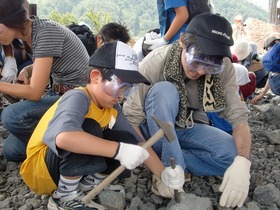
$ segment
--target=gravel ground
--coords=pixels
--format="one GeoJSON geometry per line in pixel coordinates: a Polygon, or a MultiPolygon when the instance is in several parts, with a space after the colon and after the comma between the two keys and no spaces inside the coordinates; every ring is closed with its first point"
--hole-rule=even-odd
{"type": "MultiPolygon", "coordinates": [[[[280,97],[275,97],[274,95],[268,94],[266,98],[257,105],[248,104],[250,111],[249,123],[253,137],[252,153],[251,182],[249,194],[244,206],[236,209],[247,210],[275,210],[280,209],[280,131],[280,97]]],[[[125,194],[113,192],[102,192],[97,198],[99,203],[111,206],[109,209],[149,210],[180,209],[197,209],[201,210],[208,209],[227,209],[218,207],[220,195],[218,188],[221,183],[221,178],[217,177],[197,177],[193,176],[191,181],[186,183],[184,186],[185,193],[181,194],[182,202],[176,205],[174,200],[164,199],[156,195],[151,192],[151,173],[144,168],[139,167],[132,172],[132,177],[128,179],[114,182],[123,185],[125,189],[125,194]]],[[[8,162],[0,156],[0,210],[45,210],[48,199],[46,195],[40,196],[36,195],[28,189],[22,180],[19,174],[20,163],[8,162]]],[[[9,133],[0,125],[0,143],[4,142],[9,133]]]]}

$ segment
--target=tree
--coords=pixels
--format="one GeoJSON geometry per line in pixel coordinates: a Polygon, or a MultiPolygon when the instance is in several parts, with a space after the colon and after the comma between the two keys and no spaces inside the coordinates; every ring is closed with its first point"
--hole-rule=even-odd
{"type": "MultiPolygon", "coordinates": [[[[277,8],[277,2],[280,0],[269,0],[269,9],[268,13],[269,17],[269,23],[276,24],[276,25],[280,24],[280,8],[277,8]]],[[[279,2],[278,5],[280,4],[279,2]]]]}
{"type": "Polygon", "coordinates": [[[73,22],[77,22],[77,18],[72,13],[68,13],[62,14],[55,10],[50,13],[49,18],[50,19],[61,24],[66,26],[67,25],[71,24],[73,22]]]}
{"type": "Polygon", "coordinates": [[[98,33],[100,30],[102,26],[111,21],[111,17],[109,13],[99,12],[90,11],[86,13],[87,18],[89,19],[94,28],[92,31],[95,33],[98,33]]]}
{"type": "Polygon", "coordinates": [[[139,35],[140,31],[140,22],[138,16],[136,16],[134,24],[134,28],[133,29],[134,35],[137,35],[135,36],[139,35]]]}

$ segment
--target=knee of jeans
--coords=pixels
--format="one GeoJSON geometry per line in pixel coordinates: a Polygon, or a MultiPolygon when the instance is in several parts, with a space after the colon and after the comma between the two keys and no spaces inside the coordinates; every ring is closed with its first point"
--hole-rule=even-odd
{"type": "Polygon", "coordinates": [[[235,147],[233,148],[227,148],[225,147],[222,154],[220,154],[219,159],[221,161],[227,166],[230,166],[232,163],[237,154],[236,148],[235,147]]]}
{"type": "Polygon", "coordinates": [[[170,82],[166,81],[162,81],[153,85],[149,91],[147,95],[146,101],[150,99],[157,102],[159,105],[161,102],[165,104],[165,105],[170,102],[170,103],[174,104],[179,103],[179,93],[175,85],[170,82]]]}
{"type": "Polygon", "coordinates": [[[11,116],[13,112],[13,109],[9,106],[8,106],[4,108],[1,114],[1,121],[4,127],[9,130],[9,127],[11,127],[11,116]]]}
{"type": "Polygon", "coordinates": [[[2,148],[2,153],[4,157],[7,161],[20,162],[24,161],[26,159],[26,155],[24,154],[20,154],[12,148],[14,148],[13,146],[15,145],[4,144],[2,148]]]}
{"type": "Polygon", "coordinates": [[[270,88],[273,93],[277,95],[280,95],[280,86],[278,86],[278,82],[280,85],[280,81],[279,83],[280,80],[280,76],[279,79],[279,81],[275,82],[277,83],[275,85],[274,82],[270,81],[270,88]]]}

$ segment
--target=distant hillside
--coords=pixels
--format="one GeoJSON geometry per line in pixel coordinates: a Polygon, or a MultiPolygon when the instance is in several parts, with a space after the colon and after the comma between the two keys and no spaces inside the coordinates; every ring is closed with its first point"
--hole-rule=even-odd
{"type": "MultiPolygon", "coordinates": [[[[267,11],[266,11],[258,6],[249,2],[245,0],[224,1],[216,0],[212,0],[215,6],[217,14],[218,13],[219,13],[224,16],[231,22],[233,22],[233,18],[237,15],[239,14],[243,16],[243,17],[244,22],[247,18],[253,18],[258,19],[263,21],[267,21],[268,15],[267,11]]],[[[263,1],[269,1],[267,0],[260,0],[263,1]]]]}
{"type": "MultiPolygon", "coordinates": [[[[131,36],[137,36],[145,34],[150,29],[158,27],[158,18],[156,5],[156,1],[146,0],[124,0],[120,1],[110,0],[103,1],[97,0],[65,0],[61,1],[45,0],[29,0],[30,3],[36,3],[38,10],[38,16],[48,18],[51,11],[55,10],[61,13],[74,13],[78,20],[88,23],[88,19],[85,15],[86,12],[91,10],[96,12],[101,11],[105,13],[109,13],[112,17],[112,21],[119,21],[126,24],[131,32],[131,36]]],[[[267,12],[245,0],[224,1],[218,0],[212,0],[215,6],[216,12],[226,17],[231,23],[234,16],[238,14],[242,15],[244,20],[250,17],[266,21],[267,19],[267,12]]],[[[266,0],[258,0],[261,1],[268,1],[266,0]]]]}

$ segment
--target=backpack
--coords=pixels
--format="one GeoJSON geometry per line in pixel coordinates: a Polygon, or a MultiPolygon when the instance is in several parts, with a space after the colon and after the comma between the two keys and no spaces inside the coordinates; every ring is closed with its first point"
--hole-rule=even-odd
{"type": "Polygon", "coordinates": [[[203,13],[211,12],[212,6],[209,0],[188,0],[188,7],[189,17],[187,21],[188,24],[196,15],[203,13]]]}
{"type": "Polygon", "coordinates": [[[80,40],[81,40],[87,51],[90,57],[92,55],[95,50],[95,38],[93,33],[87,25],[83,24],[72,23],[66,27],[68,28],[77,35],[80,40]]]}

